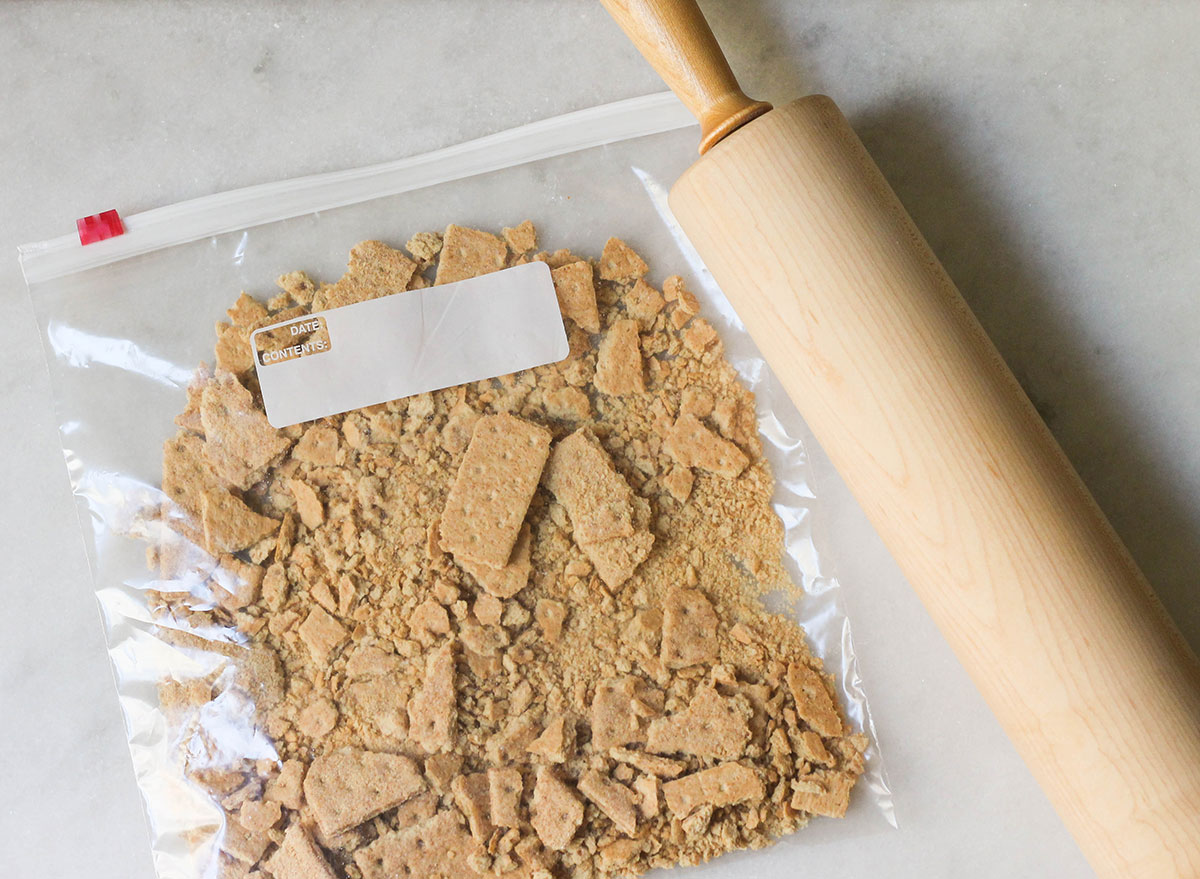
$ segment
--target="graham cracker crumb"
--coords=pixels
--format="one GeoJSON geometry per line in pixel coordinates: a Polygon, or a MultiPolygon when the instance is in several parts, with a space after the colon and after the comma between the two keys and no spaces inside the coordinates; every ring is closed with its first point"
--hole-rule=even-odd
{"type": "Polygon", "coordinates": [[[521,825],[520,807],[523,794],[523,779],[520,771],[514,768],[493,768],[487,771],[491,820],[497,827],[517,828],[521,825]]]}
{"type": "Polygon", "coordinates": [[[219,371],[214,380],[205,385],[201,398],[200,416],[205,436],[204,455],[215,476],[232,487],[244,490],[261,479],[269,465],[283,454],[292,443],[268,423],[264,413],[256,408],[252,395],[232,373],[219,371]]]}
{"type": "Polygon", "coordinates": [[[274,532],[279,526],[278,520],[255,513],[229,491],[209,489],[201,493],[201,521],[204,538],[204,547],[209,553],[236,552],[246,549],[274,532]]]}
{"type": "MultiPolygon", "coordinates": [[[[610,756],[619,762],[628,764],[650,775],[663,778],[674,778],[681,774],[687,766],[683,762],[643,752],[618,747],[610,749],[610,756]]],[[[651,728],[652,737],[654,728],[652,723],[651,728]]],[[[655,751],[660,749],[652,747],[655,751]]]]}
{"type": "Polygon", "coordinates": [[[638,321],[640,328],[645,331],[650,330],[656,317],[665,305],[665,299],[661,293],[643,280],[639,278],[625,298],[626,311],[630,317],[638,321]]]}
{"type": "Polygon", "coordinates": [[[615,590],[625,583],[649,551],[654,536],[640,523],[635,524],[638,508],[628,483],[615,469],[610,458],[591,431],[584,427],[556,444],[546,474],[546,485],[567,511],[572,524],[574,540],[595,565],[606,585],[615,590]]]}
{"type": "Polygon", "coordinates": [[[413,236],[406,244],[406,248],[411,256],[423,267],[430,265],[442,249],[443,243],[441,234],[436,232],[421,232],[413,236]]]}
{"type": "Polygon", "coordinates": [[[705,351],[719,342],[718,336],[714,328],[704,318],[695,318],[684,331],[682,336],[684,344],[692,353],[698,356],[702,355],[705,351]]]}
{"type": "Polygon", "coordinates": [[[338,441],[338,433],[330,427],[318,425],[308,429],[296,444],[292,451],[293,457],[302,462],[316,466],[333,466],[337,463],[338,441]]]}
{"type": "Polygon", "coordinates": [[[749,704],[739,697],[723,697],[713,686],[700,686],[696,691],[686,709],[669,717],[657,719],[648,728],[647,750],[661,753],[682,753],[704,758],[735,760],[742,756],[751,738],[749,722],[752,713],[749,704]]]}
{"type": "Polygon", "coordinates": [[[450,791],[450,785],[458,775],[463,761],[461,754],[451,752],[432,755],[425,760],[425,773],[434,789],[440,793],[444,794],[450,791]]]}
{"type": "Polygon", "coordinates": [[[545,404],[547,413],[551,418],[574,421],[580,421],[590,418],[592,414],[590,402],[586,394],[576,388],[568,386],[551,392],[545,396],[545,404]]]}
{"type": "Polygon", "coordinates": [[[477,842],[486,843],[496,828],[490,818],[490,785],[487,771],[458,776],[451,784],[451,790],[456,804],[462,813],[466,816],[471,835],[477,842]]]}
{"type": "Polygon", "coordinates": [[[298,479],[290,479],[287,484],[295,500],[297,511],[303,524],[312,531],[318,528],[324,521],[324,506],[313,488],[303,481],[298,479]]]}
{"type": "Polygon", "coordinates": [[[562,632],[562,628],[567,615],[567,608],[563,603],[550,599],[539,599],[535,607],[534,616],[542,630],[543,637],[550,645],[558,642],[562,632]]]}
{"type": "Polygon", "coordinates": [[[835,818],[844,817],[849,804],[849,795],[855,779],[847,773],[818,770],[810,775],[793,781],[792,785],[795,792],[791,800],[791,807],[796,810],[835,818]]]}
{"type": "Polygon", "coordinates": [[[675,466],[662,480],[664,486],[673,498],[680,503],[686,503],[691,493],[694,482],[694,474],[688,467],[675,466]]]}
{"type": "Polygon", "coordinates": [[[765,845],[817,815],[841,815],[864,761],[865,737],[850,734],[798,626],[764,611],[760,596],[790,585],[780,560],[783,529],[770,503],[774,485],[757,435],[755,406],[680,276],[667,277],[661,293],[647,282],[645,262],[615,238],[595,264],[567,249],[535,254],[536,230],[524,223],[499,237],[462,227],[414,236],[405,255],[375,241],[356,246],[344,278],[323,286],[299,271],[280,278],[281,292],[264,305],[241,295],[218,330],[216,369],[200,368],[181,399],[180,432],[163,444],[163,503],[147,560],[163,588],[146,592],[163,640],[204,657],[205,676],[162,681],[159,700],[187,776],[225,810],[225,824],[193,836],[197,847],[217,833],[215,874],[296,879],[393,879],[397,876],[605,879],[765,845]],[[249,332],[308,312],[425,286],[439,253],[442,284],[536,258],[552,267],[572,353],[561,363],[407,398],[277,431],[266,422],[248,343],[249,332]],[[236,757],[246,741],[269,744],[275,757],[236,757]]]}
{"type": "Polygon", "coordinates": [[[351,249],[346,274],[334,284],[319,288],[312,301],[312,310],[318,311],[336,308],[408,290],[409,283],[418,265],[402,253],[378,241],[363,241],[351,249]]]}
{"type": "Polygon", "coordinates": [[[307,617],[298,630],[300,637],[306,645],[313,659],[319,664],[325,664],[348,637],[346,630],[337,620],[322,608],[318,606],[311,609],[307,617]]]}
{"type": "Polygon", "coordinates": [[[549,721],[542,733],[528,746],[527,751],[552,763],[563,763],[570,759],[575,747],[575,726],[565,715],[559,715],[549,721]]]}
{"type": "Polygon", "coordinates": [[[602,752],[613,747],[645,742],[644,726],[647,718],[655,716],[662,710],[663,693],[651,687],[640,677],[630,675],[603,682],[597,686],[591,710],[592,744],[595,749],[602,752]]]}
{"type": "Polygon", "coordinates": [[[276,285],[288,295],[290,299],[298,305],[305,306],[310,306],[318,286],[305,271],[293,271],[279,276],[276,280],[276,285]]]}

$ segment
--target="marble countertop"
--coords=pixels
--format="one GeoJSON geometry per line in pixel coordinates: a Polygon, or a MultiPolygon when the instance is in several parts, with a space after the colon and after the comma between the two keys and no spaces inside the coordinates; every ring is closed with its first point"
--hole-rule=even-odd
{"type": "MultiPolygon", "coordinates": [[[[16,244],[72,232],[74,218],[113,207],[129,213],[236,186],[383,161],[602,102],[659,91],[662,84],[592,2],[218,2],[175,4],[128,1],[0,5],[0,52],[7,78],[0,108],[0,172],[6,209],[0,214],[0,382],[2,497],[0,501],[0,791],[0,872],[9,877],[151,878],[148,839],[63,464],[38,336],[16,261],[16,244]]],[[[1200,645],[1200,604],[1195,587],[1200,551],[1200,246],[1200,70],[1195,61],[1200,8],[1192,4],[816,0],[757,0],[744,4],[703,3],[747,91],[774,101],[821,90],[839,101],[1193,645],[1200,645]]],[[[1086,863],[840,481],[818,451],[819,487],[901,825],[847,836],[831,821],[816,823],[792,851],[808,876],[928,877],[1090,876],[1086,863]]]]}

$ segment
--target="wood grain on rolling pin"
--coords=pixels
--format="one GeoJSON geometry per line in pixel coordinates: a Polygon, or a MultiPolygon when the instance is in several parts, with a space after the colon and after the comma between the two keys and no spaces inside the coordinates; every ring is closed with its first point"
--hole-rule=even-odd
{"type": "Polygon", "coordinates": [[[670,201],[676,216],[1097,872],[1103,877],[1200,877],[1200,666],[1159,605],[1143,577],[841,114],[830,100],[816,95],[774,110],[723,139],[674,186],[670,201]]]}

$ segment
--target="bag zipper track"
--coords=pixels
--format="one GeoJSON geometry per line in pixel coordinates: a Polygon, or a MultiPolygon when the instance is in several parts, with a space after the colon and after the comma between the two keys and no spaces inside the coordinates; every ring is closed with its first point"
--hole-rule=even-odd
{"type": "Polygon", "coordinates": [[[664,92],[601,105],[545,119],[427,153],[360,168],[310,175],[212,194],[124,217],[126,234],[84,246],[74,234],[19,246],[19,259],[27,285],[98,267],[170,246],[324,210],[333,209],[607,144],[686,127],[696,122],[672,93],[664,92]]]}

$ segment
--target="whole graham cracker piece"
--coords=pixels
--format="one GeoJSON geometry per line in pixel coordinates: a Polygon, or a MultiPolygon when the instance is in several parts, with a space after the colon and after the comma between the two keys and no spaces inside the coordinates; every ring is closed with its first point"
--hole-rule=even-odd
{"type": "Polygon", "coordinates": [[[494,568],[502,568],[507,565],[547,458],[551,437],[546,429],[510,415],[502,414],[481,418],[477,423],[446,501],[440,524],[442,548],[456,557],[494,568]]]}

